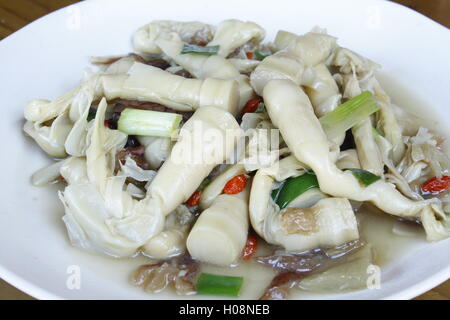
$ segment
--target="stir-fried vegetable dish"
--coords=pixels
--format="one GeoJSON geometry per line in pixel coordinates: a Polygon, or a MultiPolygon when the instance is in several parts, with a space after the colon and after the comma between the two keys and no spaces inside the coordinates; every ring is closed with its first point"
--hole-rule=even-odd
{"type": "Polygon", "coordinates": [[[428,241],[438,241],[450,237],[449,162],[443,148],[444,138],[408,118],[408,113],[393,103],[377,79],[378,64],[338,44],[337,39],[318,27],[302,35],[280,30],[273,41],[265,40],[265,30],[255,23],[227,19],[216,26],[197,22],[155,21],[138,29],[133,36],[134,52],[123,56],[92,58],[93,67],[73,89],[53,100],[33,100],[26,106],[24,131],[54,160],[53,164],[36,172],[31,179],[36,187],[58,181],[62,187],[58,195],[64,207],[63,218],[72,246],[117,258],[147,256],[148,263],[130,271],[132,282],[149,292],[172,291],[182,295],[219,295],[238,296],[250,280],[243,275],[227,272],[243,265],[271,270],[270,275],[256,299],[287,299],[294,289],[319,292],[366,289],[367,268],[374,263],[374,248],[361,231],[357,216],[362,204],[372,206],[394,219],[417,224],[423,231],[428,241]],[[207,271],[206,266],[221,266],[222,274],[207,271]]]}

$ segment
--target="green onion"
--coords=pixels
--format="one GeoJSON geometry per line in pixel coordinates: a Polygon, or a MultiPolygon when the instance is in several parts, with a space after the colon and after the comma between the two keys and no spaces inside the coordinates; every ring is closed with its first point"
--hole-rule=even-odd
{"type": "Polygon", "coordinates": [[[361,184],[366,187],[377,181],[381,179],[381,177],[374,174],[368,171],[362,169],[349,168],[343,170],[348,170],[352,172],[354,176],[358,179],[361,184]]]}
{"type": "Polygon", "coordinates": [[[211,183],[211,179],[207,178],[205,178],[197,189],[198,190],[203,190],[211,183]]]}
{"type": "Polygon", "coordinates": [[[261,51],[257,49],[257,50],[254,51],[254,53],[256,57],[258,60],[262,60],[267,57],[271,55],[270,53],[264,52],[261,51]]]}
{"type": "Polygon", "coordinates": [[[265,111],[266,107],[264,103],[262,102],[260,102],[256,110],[255,109],[255,113],[261,113],[265,111]]]}
{"type": "Polygon", "coordinates": [[[94,119],[95,119],[96,113],[97,110],[93,108],[90,108],[88,113],[87,120],[88,122],[94,119]]]}
{"type": "Polygon", "coordinates": [[[122,111],[118,123],[118,130],[131,135],[167,137],[175,138],[177,136],[180,123],[183,117],[179,114],[135,109],[127,108],[122,111]]]}
{"type": "Polygon", "coordinates": [[[285,208],[288,204],[300,195],[310,189],[320,187],[316,175],[312,172],[308,172],[300,176],[293,178],[289,178],[284,182],[280,188],[273,190],[271,195],[273,199],[281,209],[285,208]]]}
{"type": "Polygon", "coordinates": [[[190,44],[184,44],[181,54],[186,54],[191,53],[205,55],[217,55],[220,47],[219,45],[211,46],[201,46],[190,44]]]}
{"type": "Polygon", "coordinates": [[[238,296],[243,282],[243,277],[224,276],[202,273],[199,278],[197,284],[197,293],[202,294],[224,295],[233,296],[238,296]]]}
{"type": "Polygon", "coordinates": [[[327,113],[319,119],[322,126],[328,137],[334,137],[338,136],[362,121],[368,118],[372,114],[380,109],[375,100],[370,92],[366,91],[342,104],[332,111],[327,113]]]}

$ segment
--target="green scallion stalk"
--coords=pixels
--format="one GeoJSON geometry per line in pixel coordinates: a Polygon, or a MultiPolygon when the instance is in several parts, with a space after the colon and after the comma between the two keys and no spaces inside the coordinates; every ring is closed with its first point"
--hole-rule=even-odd
{"type": "Polygon", "coordinates": [[[87,120],[88,122],[94,119],[95,119],[96,113],[97,110],[93,108],[90,108],[88,113],[87,120]]]}
{"type": "Polygon", "coordinates": [[[217,55],[220,47],[219,45],[211,46],[201,46],[190,44],[184,44],[183,48],[182,49],[181,54],[192,54],[211,55],[217,55]]]}
{"type": "Polygon", "coordinates": [[[271,55],[270,53],[259,51],[261,50],[256,49],[254,52],[255,55],[258,60],[262,60],[267,57],[271,55]]]}
{"type": "Polygon", "coordinates": [[[255,112],[256,113],[261,113],[265,111],[266,109],[266,107],[264,103],[262,102],[260,103],[259,104],[255,112]]]}
{"type": "Polygon", "coordinates": [[[381,177],[374,174],[368,171],[361,169],[349,168],[344,170],[350,170],[352,173],[358,180],[362,185],[367,187],[368,186],[377,181],[381,179],[381,177]]]}
{"type": "Polygon", "coordinates": [[[300,176],[293,178],[289,178],[282,184],[280,188],[273,190],[271,195],[276,204],[282,209],[284,208],[297,197],[310,189],[320,187],[316,175],[312,172],[308,172],[300,176]]]}
{"type": "Polygon", "coordinates": [[[319,119],[322,126],[328,137],[332,138],[342,134],[355,125],[368,118],[372,114],[376,112],[380,109],[375,100],[370,92],[366,91],[342,104],[332,111],[327,113],[319,119]]]}
{"type": "Polygon", "coordinates": [[[211,179],[207,178],[205,178],[197,189],[198,190],[203,190],[211,183],[211,179]]]}
{"type": "Polygon", "coordinates": [[[202,273],[199,277],[197,284],[197,293],[202,294],[224,295],[233,296],[238,296],[243,283],[243,277],[224,276],[204,273],[202,273]]]}
{"type": "Polygon", "coordinates": [[[182,116],[179,114],[146,110],[145,110],[127,108],[122,111],[118,122],[118,130],[119,130],[130,135],[148,136],[169,137],[173,138],[177,137],[182,116]]]}

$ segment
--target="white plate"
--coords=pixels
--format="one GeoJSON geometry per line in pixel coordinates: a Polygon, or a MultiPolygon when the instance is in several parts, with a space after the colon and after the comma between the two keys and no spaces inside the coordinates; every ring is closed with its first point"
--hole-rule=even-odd
{"type": "MultiPolygon", "coordinates": [[[[383,82],[397,104],[411,103],[434,112],[440,126],[450,128],[450,117],[448,111],[450,104],[450,31],[421,15],[391,2],[374,0],[302,1],[278,0],[274,2],[233,0],[221,1],[199,0],[166,0],[159,2],[140,0],[115,1],[96,1],[92,0],[65,8],[40,19],[0,42],[0,99],[2,106],[0,129],[2,140],[0,210],[0,277],[36,298],[115,299],[166,298],[166,294],[149,296],[128,284],[129,271],[138,261],[118,261],[89,254],[70,246],[61,219],[63,211],[53,188],[34,188],[29,184],[30,175],[50,161],[34,143],[24,137],[21,130],[24,104],[32,98],[53,98],[76,85],[80,79],[88,56],[122,54],[131,51],[130,38],[134,30],[153,19],[198,20],[214,24],[230,17],[255,21],[268,30],[268,39],[272,39],[279,28],[299,33],[307,32],[315,25],[327,28],[330,33],[338,37],[340,43],[380,63],[383,67],[383,82]],[[66,286],[68,266],[79,265],[81,272],[81,290],[71,290],[66,286]]],[[[385,267],[383,271],[381,289],[336,295],[318,296],[322,298],[369,299],[389,298],[406,299],[418,295],[446,280],[450,274],[450,240],[435,243],[415,242],[402,256],[385,267]]]]}

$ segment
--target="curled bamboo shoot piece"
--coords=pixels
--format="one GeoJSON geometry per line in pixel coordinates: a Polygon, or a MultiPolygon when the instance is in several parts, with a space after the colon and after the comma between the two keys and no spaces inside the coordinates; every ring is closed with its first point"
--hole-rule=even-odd
{"type": "Polygon", "coordinates": [[[331,54],[336,45],[336,39],[326,34],[310,32],[302,36],[297,37],[284,49],[264,59],[251,74],[251,83],[257,93],[261,96],[265,86],[270,80],[277,79],[287,79],[291,80],[297,84],[306,84],[311,82],[304,70],[308,67],[312,67],[326,60],[331,54]]]}
{"type": "Polygon", "coordinates": [[[159,234],[149,240],[143,247],[143,252],[152,258],[157,259],[168,259],[183,254],[186,249],[186,240],[191,224],[193,217],[193,215],[185,205],[180,205],[170,214],[166,218],[164,230],[159,234]]]}
{"type": "MultiPolygon", "coordinates": [[[[361,166],[361,168],[379,176],[383,175],[384,169],[381,153],[375,140],[373,132],[372,120],[370,116],[356,125],[351,129],[353,135],[356,148],[361,166]]],[[[355,73],[343,75],[344,97],[350,99],[355,97],[362,93],[359,79],[355,73]]]]}
{"type": "Polygon", "coordinates": [[[265,36],[265,30],[253,22],[246,22],[234,19],[230,19],[221,22],[218,27],[211,42],[207,44],[210,46],[219,45],[219,49],[218,54],[224,57],[226,57],[236,49],[249,42],[257,44],[263,40],[265,36]]]}
{"type": "Polygon", "coordinates": [[[218,55],[207,56],[194,54],[181,54],[182,49],[184,44],[180,37],[175,33],[163,34],[156,42],[156,43],[164,53],[185,69],[190,73],[199,79],[214,78],[228,80],[235,80],[238,82],[239,92],[239,103],[240,109],[251,97],[255,96],[247,76],[240,74],[240,73],[233,63],[222,56],[218,55]]]}
{"type": "Polygon", "coordinates": [[[307,66],[314,66],[326,60],[331,54],[333,50],[336,46],[336,38],[325,33],[321,33],[312,31],[300,36],[299,36],[292,42],[289,45],[286,49],[291,52],[307,66]]]}
{"type": "Polygon", "coordinates": [[[224,162],[231,153],[238,138],[242,135],[242,131],[234,117],[225,110],[212,107],[202,107],[196,111],[192,117],[187,121],[181,130],[179,139],[172,149],[170,156],[163,164],[147,191],[147,195],[150,199],[149,205],[166,215],[173,211],[178,205],[186,201],[209,174],[215,166],[224,162]]]}
{"type": "Polygon", "coordinates": [[[176,110],[183,111],[192,111],[202,106],[209,106],[221,108],[232,113],[236,112],[239,99],[239,94],[237,84],[232,80],[225,80],[209,78],[204,80],[194,79],[187,79],[183,77],[175,75],[157,68],[140,63],[134,63],[127,75],[104,75],[101,80],[101,90],[108,100],[112,100],[116,98],[132,99],[143,101],[156,102],[176,110]]]}
{"type": "Polygon", "coordinates": [[[353,210],[348,200],[343,198],[325,198],[320,200],[313,206],[309,208],[299,208],[289,207],[279,212],[273,212],[266,218],[265,227],[265,239],[269,242],[283,246],[287,251],[294,252],[300,252],[321,247],[333,247],[359,238],[357,223],[353,210]]]}
{"type": "Polygon", "coordinates": [[[233,165],[228,168],[223,172],[216,177],[214,179],[203,191],[200,198],[200,208],[203,210],[207,209],[211,205],[215,198],[221,194],[226,183],[232,178],[238,175],[246,173],[245,166],[239,163],[234,165],[233,165]]]}
{"type": "Polygon", "coordinates": [[[317,77],[316,83],[317,82],[316,86],[312,87],[306,87],[305,91],[309,98],[317,116],[320,117],[333,110],[340,104],[341,98],[338,87],[333,77],[325,64],[322,63],[317,65],[313,68],[317,77]]]}
{"type": "Polygon", "coordinates": [[[344,170],[344,169],[353,168],[360,169],[361,167],[358,156],[357,151],[354,149],[351,149],[340,152],[339,156],[336,162],[336,165],[339,169],[344,170]]]}
{"type": "Polygon", "coordinates": [[[301,252],[323,246],[332,246],[357,239],[359,235],[355,216],[348,200],[333,198],[328,200],[326,195],[316,188],[310,189],[296,197],[286,208],[280,211],[279,207],[270,197],[276,181],[282,181],[289,177],[294,177],[305,173],[305,167],[291,155],[270,167],[258,170],[253,180],[249,204],[250,220],[255,231],[268,242],[284,247],[287,251],[301,252]]]}
{"type": "Polygon", "coordinates": [[[60,174],[68,184],[85,184],[90,182],[87,175],[86,160],[84,158],[70,157],[63,163],[60,169],[60,174]]]}
{"type": "Polygon", "coordinates": [[[46,126],[39,123],[34,123],[30,121],[26,122],[23,128],[24,132],[36,141],[37,144],[48,154],[57,158],[62,158],[67,155],[66,150],[64,145],[67,137],[72,129],[72,123],[69,118],[67,112],[65,112],[55,118],[52,122],[50,126],[46,126]]]}
{"type": "Polygon", "coordinates": [[[279,30],[276,35],[274,42],[274,46],[277,52],[278,51],[283,50],[289,46],[291,42],[295,41],[298,36],[296,34],[286,31],[283,30],[279,30]]]}
{"type": "Polygon", "coordinates": [[[32,184],[35,186],[43,186],[57,181],[60,176],[60,171],[63,166],[67,160],[71,159],[69,158],[67,159],[61,160],[54,163],[37,171],[32,175],[31,180],[32,184]]]}
{"type": "Polygon", "coordinates": [[[379,176],[383,175],[384,167],[380,151],[375,141],[373,133],[373,127],[370,118],[369,118],[354,126],[352,130],[353,135],[359,160],[361,165],[361,168],[379,176]]]}
{"type": "Polygon", "coordinates": [[[152,169],[158,169],[161,165],[170,155],[173,145],[173,143],[170,138],[161,137],[145,136],[138,136],[137,138],[140,143],[145,147],[145,152],[144,156],[147,161],[152,169]]]}
{"type": "Polygon", "coordinates": [[[162,53],[159,47],[155,44],[155,40],[162,34],[173,32],[177,33],[184,41],[189,42],[197,40],[208,42],[212,38],[213,28],[212,26],[202,23],[194,21],[190,22],[182,22],[166,20],[161,20],[157,21],[154,21],[138,29],[133,36],[133,44],[135,49],[140,52],[151,54],[160,54],[162,53]]]}
{"type": "MultiPolygon", "coordinates": [[[[316,114],[319,118],[332,111],[341,103],[341,95],[335,80],[328,69],[328,68],[323,62],[313,67],[316,78],[313,85],[305,87],[305,92],[309,98],[316,114]]],[[[329,138],[337,145],[341,145],[345,138],[345,132],[344,134],[329,138]]]]}
{"type": "Polygon", "coordinates": [[[241,73],[247,74],[252,72],[260,63],[260,61],[258,60],[241,59],[235,58],[231,58],[227,60],[241,73]]]}
{"type": "Polygon", "coordinates": [[[372,81],[373,82],[372,87],[374,92],[374,96],[380,106],[380,113],[379,118],[380,126],[384,133],[387,140],[392,144],[393,148],[393,159],[395,164],[398,164],[403,157],[405,153],[406,149],[405,145],[403,141],[402,131],[400,126],[396,118],[392,105],[390,97],[386,93],[382,88],[377,80],[374,77],[372,81]]]}
{"type": "Polygon", "coordinates": [[[288,156],[271,166],[271,167],[259,169],[253,179],[252,184],[249,202],[250,218],[254,230],[262,237],[264,237],[264,225],[266,217],[269,212],[278,211],[278,207],[276,205],[271,199],[271,193],[274,186],[274,182],[281,182],[290,177],[295,177],[301,175],[306,172],[305,167],[293,156],[288,156]]]}
{"type": "Polygon", "coordinates": [[[200,261],[222,266],[228,266],[236,263],[241,255],[247,240],[248,228],[248,187],[245,190],[237,194],[233,195],[224,194],[217,197],[213,202],[209,208],[202,212],[199,218],[190,232],[187,241],[187,248],[192,257],[200,261]]]}
{"type": "Polygon", "coordinates": [[[69,91],[63,95],[51,101],[43,99],[38,99],[30,101],[26,106],[24,112],[24,116],[27,121],[33,122],[39,124],[53,119],[67,111],[71,104],[74,97],[80,88],[78,87],[69,91]]]}

